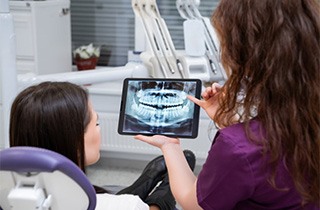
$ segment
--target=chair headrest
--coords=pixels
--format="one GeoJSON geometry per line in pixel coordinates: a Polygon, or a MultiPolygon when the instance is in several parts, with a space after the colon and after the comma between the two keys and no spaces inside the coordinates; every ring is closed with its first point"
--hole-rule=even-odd
{"type": "Polygon", "coordinates": [[[25,191],[23,190],[30,190],[38,198],[33,198],[39,203],[39,198],[39,189],[41,192],[41,196],[46,203],[47,207],[49,205],[52,210],[57,209],[77,209],[76,205],[87,205],[87,209],[94,209],[96,205],[96,195],[93,187],[81,169],[70,160],[64,156],[52,151],[40,148],[32,147],[13,147],[0,151],[0,175],[1,183],[6,183],[0,185],[0,205],[4,210],[7,205],[11,206],[15,203],[14,205],[23,205],[23,209],[27,209],[26,206],[35,201],[30,201],[30,196],[26,195],[26,198],[20,198],[20,193],[25,191]]]}

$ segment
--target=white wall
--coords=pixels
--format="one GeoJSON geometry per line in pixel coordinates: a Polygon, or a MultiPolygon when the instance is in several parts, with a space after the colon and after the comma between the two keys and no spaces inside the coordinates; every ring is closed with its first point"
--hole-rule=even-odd
{"type": "Polygon", "coordinates": [[[9,116],[11,104],[16,94],[17,86],[17,82],[15,60],[15,36],[13,30],[12,19],[10,14],[0,14],[0,28],[9,29],[1,31],[0,36],[0,86],[1,114],[2,114],[0,126],[2,130],[0,134],[0,150],[4,146],[8,146],[8,123],[4,123],[9,121],[9,116]]]}
{"type": "Polygon", "coordinates": [[[5,147],[5,143],[3,138],[4,136],[3,128],[4,126],[3,115],[2,102],[0,105],[0,139],[1,137],[0,142],[0,149],[4,148],[5,147]]]}

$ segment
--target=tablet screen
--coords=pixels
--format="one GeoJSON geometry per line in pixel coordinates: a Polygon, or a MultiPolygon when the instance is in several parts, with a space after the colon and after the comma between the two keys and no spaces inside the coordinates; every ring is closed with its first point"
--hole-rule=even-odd
{"type": "Polygon", "coordinates": [[[187,95],[192,95],[199,99],[201,92],[201,80],[195,79],[150,79],[128,78],[124,80],[123,86],[122,97],[119,120],[118,133],[126,135],[134,135],[138,134],[149,135],[161,134],[162,135],[186,138],[196,138],[198,134],[199,114],[199,106],[196,105],[187,98],[187,95]]]}

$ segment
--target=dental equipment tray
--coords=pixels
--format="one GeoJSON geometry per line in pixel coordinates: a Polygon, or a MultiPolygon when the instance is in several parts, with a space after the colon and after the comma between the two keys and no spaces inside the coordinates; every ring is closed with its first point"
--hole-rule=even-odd
{"type": "Polygon", "coordinates": [[[123,83],[122,96],[118,128],[118,133],[122,135],[135,135],[140,134],[149,136],[159,134],[173,137],[190,138],[196,138],[198,134],[199,116],[199,106],[195,104],[187,98],[187,95],[191,95],[197,98],[200,98],[202,85],[200,79],[174,79],[152,78],[126,78],[123,83]]]}

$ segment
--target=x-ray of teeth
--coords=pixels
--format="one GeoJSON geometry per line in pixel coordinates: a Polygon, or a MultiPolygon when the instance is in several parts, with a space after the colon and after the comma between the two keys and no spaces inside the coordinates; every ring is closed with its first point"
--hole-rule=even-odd
{"type": "Polygon", "coordinates": [[[194,82],[150,81],[129,81],[126,105],[125,120],[124,130],[129,131],[138,131],[142,133],[155,133],[168,134],[177,133],[185,135],[191,134],[192,130],[194,103],[187,99],[187,95],[195,95],[196,87],[196,83],[194,82]]]}

